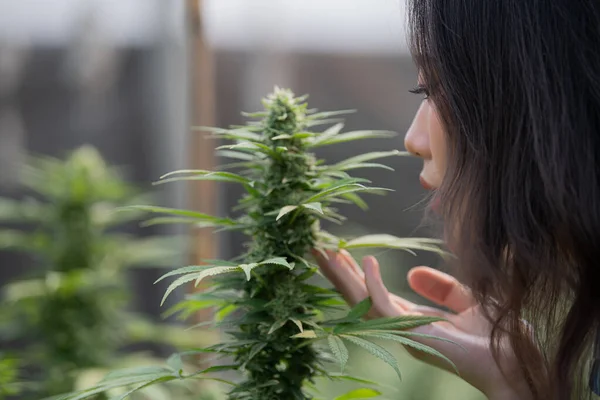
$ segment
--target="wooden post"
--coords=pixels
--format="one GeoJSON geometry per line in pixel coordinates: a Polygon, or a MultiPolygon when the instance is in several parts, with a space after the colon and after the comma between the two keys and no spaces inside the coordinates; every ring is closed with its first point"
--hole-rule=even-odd
{"type": "MultiPolygon", "coordinates": [[[[215,122],[214,103],[215,105],[213,56],[205,40],[202,24],[201,14],[202,10],[202,0],[187,0],[187,23],[189,35],[189,64],[191,86],[190,95],[190,119],[192,126],[214,126],[215,122]]],[[[206,133],[190,129],[189,150],[190,168],[195,169],[213,170],[215,166],[215,157],[214,152],[215,142],[206,139],[206,133]]],[[[216,214],[216,200],[217,194],[215,182],[207,181],[191,181],[188,190],[190,208],[206,214],[216,214]]],[[[191,231],[192,239],[191,265],[201,265],[201,260],[216,258],[217,248],[216,238],[211,229],[204,228],[191,231]]],[[[197,322],[203,322],[212,317],[210,311],[203,311],[196,316],[197,322]]],[[[194,290],[198,291],[203,289],[201,284],[194,290]]]]}

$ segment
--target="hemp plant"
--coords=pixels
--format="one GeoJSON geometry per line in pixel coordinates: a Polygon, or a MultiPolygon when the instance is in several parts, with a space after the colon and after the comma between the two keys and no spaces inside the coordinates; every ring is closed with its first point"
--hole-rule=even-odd
{"type": "Polygon", "coordinates": [[[137,189],[121,178],[117,170],[107,164],[96,150],[90,147],[81,147],[64,160],[47,157],[33,157],[22,169],[21,182],[26,194],[22,199],[0,198],[0,221],[14,226],[0,229],[0,249],[18,251],[30,256],[33,262],[32,270],[1,286],[0,309],[0,343],[8,343],[14,349],[12,358],[0,358],[0,393],[22,389],[24,398],[36,399],[77,389],[77,382],[86,370],[116,368],[134,360],[119,353],[121,347],[135,343],[152,342],[190,346],[199,342],[173,326],[153,324],[140,314],[125,310],[128,304],[127,269],[137,266],[169,266],[175,261],[176,249],[166,247],[177,243],[170,238],[155,236],[142,239],[115,229],[140,215],[114,214],[114,207],[140,202],[143,197],[137,189]]]}
{"type": "MultiPolygon", "coordinates": [[[[233,126],[229,129],[200,128],[232,143],[216,148],[220,155],[236,160],[218,171],[194,170],[175,171],[160,178],[159,184],[180,181],[210,180],[241,185],[246,191],[235,210],[238,216],[216,217],[195,211],[138,205],[134,210],[160,214],[147,223],[185,223],[244,233],[250,238],[244,253],[231,260],[205,260],[204,265],[187,266],[165,274],[160,280],[178,276],[168,287],[162,301],[180,286],[192,282],[196,285],[207,278],[208,289],[191,295],[174,309],[189,315],[205,307],[216,307],[216,325],[224,329],[227,336],[221,343],[173,356],[163,369],[126,374],[127,380],[107,379],[92,390],[128,384],[133,390],[158,382],[183,379],[216,379],[231,385],[226,395],[228,400],[298,400],[315,399],[314,384],[317,378],[348,379],[363,382],[342,373],[350,354],[346,343],[356,345],[389,364],[400,376],[400,366],[390,351],[374,341],[387,340],[420,350],[448,360],[435,350],[411,339],[418,334],[409,329],[441,320],[433,317],[406,316],[363,321],[372,304],[368,298],[351,309],[344,317],[331,319],[331,312],[343,312],[344,306],[337,292],[314,284],[309,279],[319,272],[309,255],[311,250],[346,249],[376,247],[441,252],[438,242],[432,239],[400,238],[389,235],[371,235],[350,239],[336,237],[320,228],[320,219],[340,223],[345,219],[334,206],[340,203],[352,203],[366,209],[363,193],[383,194],[387,189],[369,186],[369,180],[349,176],[349,171],[362,168],[390,168],[374,161],[383,158],[406,154],[396,150],[361,154],[332,165],[326,165],[311,152],[317,148],[357,140],[394,136],[390,131],[362,131],[342,132],[343,123],[334,118],[350,111],[319,112],[307,108],[306,97],[295,97],[290,90],[276,88],[263,100],[264,112],[243,113],[252,120],[243,126],[233,126]],[[228,361],[203,370],[187,372],[172,362],[180,357],[209,352],[228,361]],[[240,377],[234,382],[225,381],[213,373],[231,370],[240,377]],[[332,361],[337,361],[342,372],[337,374],[328,370],[332,361]],[[313,130],[318,125],[332,125],[321,132],[313,130]]],[[[346,394],[339,399],[375,397],[379,392],[371,388],[363,388],[346,394]]],[[[62,399],[83,399],[86,393],[79,393],[62,399]]]]}

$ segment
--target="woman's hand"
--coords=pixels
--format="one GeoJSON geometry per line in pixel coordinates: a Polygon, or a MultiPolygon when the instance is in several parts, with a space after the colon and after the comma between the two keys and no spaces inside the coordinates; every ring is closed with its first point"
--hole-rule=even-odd
{"type": "MultiPolygon", "coordinates": [[[[468,289],[462,285],[453,277],[428,267],[415,267],[408,274],[408,283],[415,292],[441,306],[447,307],[453,312],[446,312],[439,309],[418,305],[398,296],[389,293],[382,281],[377,260],[373,256],[364,257],[362,270],[347,251],[343,250],[339,253],[327,251],[328,259],[318,252],[313,252],[323,273],[341,293],[345,299],[351,306],[370,296],[372,301],[372,307],[367,317],[371,318],[407,315],[422,315],[442,317],[450,322],[438,322],[416,328],[413,331],[450,340],[462,346],[438,340],[418,337],[412,338],[439,351],[453,361],[457,367],[461,378],[480,390],[492,400],[511,399],[530,399],[531,395],[523,379],[512,351],[503,351],[500,362],[507,376],[503,375],[491,352],[490,345],[491,325],[483,316],[480,309],[468,289]]],[[[417,358],[433,365],[452,371],[454,370],[444,361],[413,349],[407,348],[410,353],[417,358]]]]}

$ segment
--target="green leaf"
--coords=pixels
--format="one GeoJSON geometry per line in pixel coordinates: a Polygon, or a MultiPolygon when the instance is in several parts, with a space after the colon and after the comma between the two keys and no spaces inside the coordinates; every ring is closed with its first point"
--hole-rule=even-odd
{"type": "Polygon", "coordinates": [[[233,226],[238,225],[238,222],[228,218],[221,218],[202,213],[187,210],[183,210],[163,207],[142,205],[130,206],[120,208],[120,210],[138,210],[147,212],[158,213],[177,216],[192,218],[196,219],[199,222],[206,222],[221,226],[233,226]]]}
{"type": "Polygon", "coordinates": [[[246,276],[247,281],[250,281],[251,277],[251,271],[260,264],[256,263],[251,263],[249,264],[240,264],[238,267],[242,269],[244,272],[246,276]]]}
{"type": "Polygon", "coordinates": [[[116,396],[112,396],[109,400],[123,400],[127,398],[134,393],[149,386],[162,382],[170,381],[176,378],[169,376],[167,377],[160,377],[152,380],[148,382],[144,382],[140,384],[120,395],[116,396]]]}
{"type": "Polygon", "coordinates": [[[201,280],[209,276],[210,276],[237,271],[240,269],[238,266],[229,266],[225,267],[215,267],[203,270],[198,273],[194,273],[182,276],[173,282],[167,289],[165,293],[161,302],[161,305],[163,305],[165,301],[172,291],[184,284],[195,280],[195,284],[197,287],[201,280]]]}
{"type": "Polygon", "coordinates": [[[368,297],[358,303],[352,308],[348,314],[345,319],[352,320],[360,319],[361,318],[368,313],[372,306],[372,302],[371,297],[368,297]]]}
{"type": "Polygon", "coordinates": [[[291,338],[299,338],[310,339],[314,339],[318,337],[315,331],[313,330],[305,330],[302,332],[291,336],[291,338]]]}
{"type": "Polygon", "coordinates": [[[270,155],[276,155],[276,153],[268,146],[261,143],[251,142],[242,142],[232,145],[226,145],[217,147],[216,150],[227,149],[232,150],[236,149],[238,150],[255,151],[257,150],[263,153],[270,155]]]}
{"type": "Polygon", "coordinates": [[[376,168],[385,169],[390,171],[394,171],[394,169],[386,165],[378,163],[357,163],[355,164],[349,164],[344,166],[339,170],[342,171],[347,171],[357,169],[372,168],[376,168]]]}
{"type": "Polygon", "coordinates": [[[351,333],[372,330],[390,330],[394,329],[399,330],[406,330],[429,324],[434,322],[445,321],[443,318],[437,317],[414,315],[404,315],[404,316],[381,318],[374,319],[353,324],[349,324],[335,327],[333,332],[340,333],[351,333]]]}
{"type": "Polygon", "coordinates": [[[249,354],[246,360],[246,363],[250,361],[266,347],[268,343],[266,342],[262,342],[253,345],[249,354]]]}
{"type": "Polygon", "coordinates": [[[28,234],[19,231],[7,229],[0,231],[0,249],[27,249],[31,250],[33,248],[32,243],[32,236],[28,234]]]}
{"type": "Polygon", "coordinates": [[[358,110],[352,109],[345,109],[347,110],[342,110],[330,111],[320,112],[307,116],[307,119],[310,120],[322,119],[331,118],[332,116],[345,115],[354,113],[358,110]]]}
{"type": "Polygon", "coordinates": [[[304,332],[303,325],[301,321],[297,319],[293,318],[288,319],[293,322],[298,328],[300,332],[300,333],[304,332]]]}
{"type": "Polygon", "coordinates": [[[316,147],[321,143],[328,140],[333,137],[335,136],[343,129],[344,125],[343,123],[338,123],[327,129],[323,132],[315,137],[313,141],[309,146],[312,147],[316,147]]]}
{"type": "Polygon", "coordinates": [[[408,338],[412,337],[416,337],[436,340],[444,342],[455,345],[460,348],[466,352],[466,348],[460,344],[454,341],[445,338],[439,337],[433,335],[425,334],[417,332],[402,330],[379,330],[379,329],[373,332],[391,333],[391,334],[408,337],[408,338]]]}
{"type": "MultiPolygon", "coordinates": [[[[141,227],[148,227],[156,225],[173,224],[202,224],[200,221],[200,223],[196,220],[192,218],[180,217],[155,217],[142,222],[140,224],[141,227]]],[[[207,223],[205,227],[220,226],[215,224],[207,223]]]]}
{"type": "Polygon", "coordinates": [[[302,204],[302,207],[314,210],[321,214],[324,214],[321,203],[317,202],[314,202],[310,203],[302,204]]]}
{"type": "Polygon", "coordinates": [[[196,130],[210,132],[211,132],[216,136],[230,139],[239,140],[261,141],[262,139],[261,135],[259,134],[242,129],[227,129],[212,127],[199,126],[192,129],[196,130]]]}
{"type": "Polygon", "coordinates": [[[383,188],[375,187],[367,187],[360,184],[350,184],[339,187],[328,189],[314,195],[308,199],[305,200],[305,202],[312,202],[316,200],[321,200],[343,195],[343,194],[357,192],[364,192],[387,191],[392,191],[392,189],[383,188]]]}
{"type": "Polygon", "coordinates": [[[282,207],[278,214],[276,218],[276,222],[277,221],[284,216],[289,213],[293,211],[299,207],[290,205],[288,206],[286,206],[282,207]]]}
{"type": "Polygon", "coordinates": [[[328,342],[330,349],[334,355],[337,359],[340,365],[340,370],[343,372],[347,363],[349,358],[349,354],[347,349],[345,345],[342,340],[338,337],[334,335],[328,335],[328,342]]]}
{"type": "Polygon", "coordinates": [[[220,150],[222,151],[218,151],[215,153],[219,156],[236,159],[247,161],[251,161],[255,160],[255,157],[251,154],[246,153],[237,151],[229,150],[220,150]]]}
{"type": "Polygon", "coordinates": [[[356,205],[363,210],[367,210],[368,209],[368,205],[358,194],[354,193],[346,193],[339,196],[350,201],[356,205]]]}
{"type": "Polygon", "coordinates": [[[281,319],[283,320],[276,321],[271,327],[268,332],[269,336],[271,334],[282,327],[287,323],[288,319],[281,319]]]}
{"type": "Polygon", "coordinates": [[[306,199],[303,203],[309,203],[326,198],[326,197],[335,196],[339,192],[344,191],[350,189],[355,189],[359,190],[367,188],[363,185],[358,183],[347,183],[345,184],[341,184],[332,186],[306,199]]]}
{"type": "Polygon", "coordinates": [[[154,184],[160,184],[177,181],[194,180],[204,180],[247,184],[251,181],[249,179],[233,173],[227,172],[220,172],[204,170],[177,170],[179,171],[174,171],[161,176],[159,181],[154,184]],[[168,178],[175,175],[185,175],[185,176],[173,178],[168,178]]]}
{"type": "Polygon", "coordinates": [[[353,335],[359,335],[377,339],[389,340],[397,342],[405,346],[411,347],[415,349],[434,356],[444,360],[454,369],[457,374],[460,374],[455,364],[448,358],[437,350],[432,348],[428,346],[405,337],[389,333],[385,333],[373,331],[374,332],[366,332],[356,333],[353,335]]]}
{"type": "Polygon", "coordinates": [[[169,272],[163,275],[154,282],[154,284],[155,284],[163,280],[168,277],[177,275],[181,275],[195,272],[199,272],[208,268],[213,267],[210,265],[201,265],[199,266],[196,265],[192,266],[188,266],[180,268],[177,269],[169,272]]]}
{"type": "Polygon", "coordinates": [[[353,336],[347,335],[339,335],[344,339],[349,341],[361,347],[369,353],[385,362],[393,368],[396,372],[401,380],[401,373],[396,358],[389,352],[384,348],[376,344],[361,338],[353,336]]]}
{"type": "Polygon", "coordinates": [[[178,374],[183,370],[183,362],[180,354],[176,353],[174,353],[168,358],[166,362],[169,367],[170,368],[175,372],[178,374]]]}
{"type": "Polygon", "coordinates": [[[293,269],[293,265],[288,262],[285,257],[277,257],[275,258],[269,259],[261,262],[257,265],[274,264],[284,266],[289,269],[293,269]]]}
{"type": "Polygon", "coordinates": [[[358,155],[347,159],[333,165],[331,167],[335,169],[339,169],[344,170],[346,166],[363,163],[369,161],[377,159],[389,157],[394,156],[400,156],[409,155],[409,152],[403,152],[396,150],[392,150],[390,151],[385,151],[371,152],[358,155]]]}
{"type": "Polygon", "coordinates": [[[389,138],[393,137],[397,134],[393,131],[377,130],[362,130],[358,131],[355,131],[343,133],[334,136],[325,140],[314,143],[309,146],[314,148],[323,146],[342,143],[352,141],[364,139],[383,138],[389,138]]]}
{"type": "Polygon", "coordinates": [[[345,380],[358,383],[370,385],[379,385],[378,383],[371,380],[366,379],[335,372],[330,372],[329,375],[330,378],[336,380],[334,379],[341,380],[345,380]]]}
{"type": "Polygon", "coordinates": [[[337,397],[333,400],[344,400],[361,399],[365,399],[374,398],[380,396],[382,393],[374,389],[368,388],[361,388],[355,389],[350,391],[343,395],[337,397]]]}
{"type": "Polygon", "coordinates": [[[374,234],[370,235],[367,235],[353,239],[340,246],[340,248],[350,249],[363,248],[374,248],[378,247],[398,249],[408,251],[414,254],[412,250],[421,250],[434,252],[443,254],[444,252],[437,244],[442,242],[436,239],[420,238],[400,238],[392,235],[384,234],[374,234]]]}
{"type": "Polygon", "coordinates": [[[32,199],[20,200],[16,200],[5,198],[0,198],[0,221],[7,222],[41,222],[46,218],[49,212],[49,207],[46,205],[32,199]]]}

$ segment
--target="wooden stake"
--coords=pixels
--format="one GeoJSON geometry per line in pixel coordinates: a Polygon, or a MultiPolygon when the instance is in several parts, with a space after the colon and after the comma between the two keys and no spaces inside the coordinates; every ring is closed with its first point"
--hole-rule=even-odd
{"type": "MultiPolygon", "coordinates": [[[[214,106],[215,102],[213,56],[205,40],[201,18],[202,0],[187,0],[187,12],[189,35],[190,40],[189,45],[191,82],[190,101],[191,107],[190,118],[192,126],[214,126],[215,120],[214,106]]],[[[206,138],[206,133],[190,129],[189,149],[190,153],[191,169],[213,170],[215,166],[215,157],[214,152],[215,142],[206,138]]],[[[215,182],[207,181],[191,181],[188,190],[190,208],[208,214],[216,214],[216,200],[217,194],[215,182]]],[[[216,238],[211,229],[204,228],[192,231],[192,240],[191,265],[200,265],[202,259],[216,259],[217,247],[216,238]]],[[[196,316],[197,322],[203,322],[212,317],[210,311],[202,311],[196,316]]],[[[194,291],[202,291],[206,286],[200,285],[194,291]]]]}

